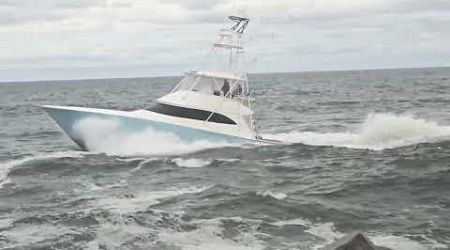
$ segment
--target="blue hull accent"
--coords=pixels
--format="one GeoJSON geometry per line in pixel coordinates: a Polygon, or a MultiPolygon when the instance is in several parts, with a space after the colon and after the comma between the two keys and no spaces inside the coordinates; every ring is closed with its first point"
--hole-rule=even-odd
{"type": "Polygon", "coordinates": [[[159,132],[170,133],[176,135],[183,143],[191,143],[197,141],[207,141],[215,143],[248,144],[254,144],[258,141],[249,139],[217,133],[202,130],[173,124],[125,116],[110,114],[98,113],[94,111],[84,111],[45,106],[44,109],[49,115],[73,141],[84,150],[88,150],[85,145],[85,143],[75,130],[74,125],[78,122],[88,118],[112,120],[119,123],[121,131],[133,133],[140,132],[149,129],[159,132]]]}

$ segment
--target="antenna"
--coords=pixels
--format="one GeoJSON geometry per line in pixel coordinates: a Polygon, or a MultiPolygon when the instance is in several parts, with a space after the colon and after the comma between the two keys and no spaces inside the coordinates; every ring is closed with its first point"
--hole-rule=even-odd
{"type": "Polygon", "coordinates": [[[242,34],[247,26],[249,22],[249,20],[251,19],[237,16],[229,16],[228,18],[231,20],[236,22],[230,29],[230,30],[235,31],[242,34]]]}

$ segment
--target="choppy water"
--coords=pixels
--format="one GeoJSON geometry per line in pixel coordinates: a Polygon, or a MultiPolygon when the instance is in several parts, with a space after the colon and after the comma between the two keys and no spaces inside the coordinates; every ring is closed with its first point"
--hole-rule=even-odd
{"type": "Polygon", "coordinates": [[[287,145],[242,148],[220,145],[181,145],[163,136],[152,134],[117,136],[109,143],[99,143],[95,153],[81,152],[60,132],[39,106],[43,104],[72,105],[127,110],[147,107],[151,101],[167,92],[180,78],[121,79],[0,84],[0,248],[9,249],[289,249],[317,249],[343,234],[356,231],[366,232],[376,244],[395,249],[450,249],[450,69],[417,69],[413,70],[394,70],[251,75],[250,80],[257,94],[257,112],[262,133],[267,137],[290,141],[287,145]]]}

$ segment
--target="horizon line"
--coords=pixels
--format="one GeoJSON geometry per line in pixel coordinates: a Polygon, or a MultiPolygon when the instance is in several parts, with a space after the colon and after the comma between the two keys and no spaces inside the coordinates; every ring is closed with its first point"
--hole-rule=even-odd
{"type": "MultiPolygon", "coordinates": [[[[317,73],[324,72],[322,73],[331,72],[341,72],[364,71],[370,71],[393,70],[402,70],[425,69],[439,69],[450,68],[450,66],[419,66],[415,67],[381,68],[362,68],[346,69],[324,70],[316,70],[284,71],[262,72],[249,72],[246,74],[251,75],[278,74],[306,73],[317,73]]],[[[29,83],[52,82],[75,81],[90,81],[101,80],[124,79],[151,78],[179,77],[184,76],[181,74],[179,75],[173,75],[141,76],[113,77],[103,77],[83,78],[61,79],[48,79],[26,80],[8,80],[4,81],[0,80],[0,84],[7,83],[29,83]]]]}

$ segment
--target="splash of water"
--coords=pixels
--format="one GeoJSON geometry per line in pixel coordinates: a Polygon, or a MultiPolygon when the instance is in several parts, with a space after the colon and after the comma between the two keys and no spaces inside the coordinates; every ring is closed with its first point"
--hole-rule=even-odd
{"type": "Polygon", "coordinates": [[[301,132],[295,131],[285,133],[266,135],[264,136],[271,139],[275,139],[291,143],[302,143],[315,146],[329,146],[380,150],[388,148],[393,148],[446,139],[450,138],[450,126],[446,126],[440,125],[433,121],[429,121],[409,115],[398,115],[387,113],[375,113],[367,116],[364,122],[360,125],[360,129],[356,132],[334,133],[301,132]]]}
{"type": "Polygon", "coordinates": [[[223,224],[221,221],[222,218],[215,218],[213,219],[192,221],[196,226],[195,230],[184,231],[166,230],[161,231],[158,236],[160,241],[170,244],[185,250],[207,250],[211,249],[224,250],[254,250],[265,249],[264,244],[255,237],[255,231],[246,232],[242,231],[235,231],[238,233],[233,237],[227,235],[223,224]]]}
{"type": "Polygon", "coordinates": [[[280,192],[274,192],[267,190],[265,191],[259,191],[256,193],[258,196],[265,197],[271,197],[278,200],[282,200],[286,198],[288,196],[284,193],[280,192]]]}
{"type": "Polygon", "coordinates": [[[177,166],[181,167],[194,168],[198,168],[205,167],[211,164],[212,162],[212,160],[208,159],[200,159],[194,158],[188,159],[176,158],[172,160],[177,166]]]}
{"type": "Polygon", "coordinates": [[[191,143],[185,143],[175,134],[156,131],[150,128],[140,131],[128,131],[123,128],[118,120],[111,119],[91,118],[87,118],[81,120],[74,124],[74,130],[77,136],[84,142],[86,147],[90,151],[118,155],[168,155],[189,153],[205,149],[219,147],[229,146],[230,145],[222,142],[213,143],[206,141],[198,141],[191,143]]]}

